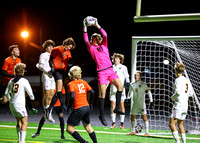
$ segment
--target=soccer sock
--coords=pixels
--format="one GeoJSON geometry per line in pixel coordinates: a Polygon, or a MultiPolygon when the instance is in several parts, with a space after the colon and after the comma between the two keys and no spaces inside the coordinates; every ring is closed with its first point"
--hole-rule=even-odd
{"type": "Polygon", "coordinates": [[[78,141],[82,143],[83,142],[84,143],[85,141],[80,135],[77,131],[75,131],[71,134],[73,137],[74,138],[78,141]]]}
{"type": "Polygon", "coordinates": [[[97,143],[96,135],[94,131],[93,132],[89,134],[90,138],[92,139],[93,143],[97,143]]]}
{"type": "Polygon", "coordinates": [[[61,91],[59,92],[57,92],[57,97],[59,98],[62,108],[65,104],[64,103],[63,95],[61,91]]]}
{"type": "Polygon", "coordinates": [[[121,100],[122,91],[117,91],[116,96],[116,108],[120,109],[119,108],[121,100]]]}
{"type": "Polygon", "coordinates": [[[99,104],[100,112],[100,116],[104,116],[104,104],[105,98],[99,98],[99,104]]]}
{"type": "Polygon", "coordinates": [[[56,103],[58,99],[58,98],[54,93],[54,95],[51,102],[50,107],[51,108],[53,108],[56,103]]]}
{"type": "Polygon", "coordinates": [[[174,138],[176,141],[176,143],[180,143],[178,132],[179,131],[173,131],[172,133],[174,138]]]}
{"type": "Polygon", "coordinates": [[[60,124],[61,132],[61,136],[64,136],[64,118],[63,117],[59,117],[60,124]]]}
{"type": "Polygon", "coordinates": [[[186,137],[185,133],[182,133],[181,135],[182,143],[186,143],[186,137]]]}
{"type": "Polygon", "coordinates": [[[16,127],[17,134],[18,136],[18,140],[20,140],[20,128],[18,127],[16,127]]]}
{"type": "Polygon", "coordinates": [[[125,115],[120,115],[120,122],[123,122],[124,124],[125,115]]]}
{"type": "Polygon", "coordinates": [[[20,141],[24,143],[25,141],[26,135],[26,131],[20,131],[21,133],[20,137],[20,141]]]}
{"type": "Polygon", "coordinates": [[[147,121],[144,122],[145,126],[145,133],[148,133],[149,131],[149,122],[147,121]]]}
{"type": "Polygon", "coordinates": [[[43,115],[39,123],[38,129],[36,133],[36,134],[40,134],[41,129],[43,126],[45,121],[45,117],[43,115]]]}
{"type": "Polygon", "coordinates": [[[135,131],[136,119],[135,121],[131,121],[131,132],[135,133],[135,131]]]}
{"type": "Polygon", "coordinates": [[[116,114],[111,114],[111,119],[113,123],[116,122],[116,114]]]}

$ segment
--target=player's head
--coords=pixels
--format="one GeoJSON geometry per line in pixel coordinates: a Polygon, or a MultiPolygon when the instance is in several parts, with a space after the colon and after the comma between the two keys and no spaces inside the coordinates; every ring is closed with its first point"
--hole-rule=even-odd
{"type": "Polygon", "coordinates": [[[45,52],[47,52],[51,53],[52,50],[55,46],[55,44],[53,40],[47,40],[43,43],[42,47],[45,52]]]}
{"type": "Polygon", "coordinates": [[[81,79],[82,75],[82,73],[81,75],[82,71],[80,67],[78,66],[75,66],[71,67],[68,74],[70,79],[72,80],[81,79]]]}
{"type": "Polygon", "coordinates": [[[16,64],[14,68],[15,74],[17,76],[23,76],[24,74],[24,73],[26,66],[24,63],[20,63],[16,64]]]}
{"type": "Polygon", "coordinates": [[[76,44],[72,37],[68,38],[63,41],[63,46],[64,50],[73,50],[76,46],[76,44]]]}
{"type": "Polygon", "coordinates": [[[118,53],[114,53],[112,57],[111,55],[112,61],[112,62],[116,64],[121,64],[119,63],[123,64],[124,62],[124,55],[118,53]]]}
{"type": "Polygon", "coordinates": [[[90,42],[93,44],[91,45],[97,46],[102,42],[102,38],[100,34],[96,33],[92,34],[90,42]]]}
{"type": "Polygon", "coordinates": [[[9,51],[11,55],[16,57],[20,56],[20,51],[18,47],[18,45],[12,45],[9,47],[9,51]]]}
{"type": "Polygon", "coordinates": [[[134,77],[135,77],[135,81],[140,81],[141,79],[141,71],[136,70],[134,77]]]}
{"type": "Polygon", "coordinates": [[[176,63],[174,67],[175,71],[177,75],[179,74],[183,74],[183,73],[185,69],[185,65],[181,63],[177,62],[176,63]]]}

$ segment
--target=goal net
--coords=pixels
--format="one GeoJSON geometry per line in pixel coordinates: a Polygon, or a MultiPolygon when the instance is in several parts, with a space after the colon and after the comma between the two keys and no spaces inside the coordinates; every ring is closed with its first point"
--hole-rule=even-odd
{"type": "MultiPolygon", "coordinates": [[[[164,36],[160,37],[132,37],[132,58],[131,81],[134,82],[134,74],[136,70],[140,70],[142,73],[142,81],[146,83],[150,89],[152,93],[154,101],[154,109],[149,109],[149,100],[148,96],[146,97],[147,113],[148,118],[149,122],[149,128],[159,130],[169,130],[168,125],[172,109],[172,102],[171,97],[173,94],[173,90],[174,82],[176,78],[174,67],[175,63],[178,62],[185,64],[186,68],[184,75],[186,77],[190,80],[194,93],[194,97],[189,99],[188,109],[188,113],[185,121],[184,122],[184,126],[187,131],[192,134],[200,134],[200,106],[199,102],[200,98],[200,36],[175,36],[173,37],[164,36]]],[[[137,117],[137,123],[144,124],[141,118],[137,117]]]]}

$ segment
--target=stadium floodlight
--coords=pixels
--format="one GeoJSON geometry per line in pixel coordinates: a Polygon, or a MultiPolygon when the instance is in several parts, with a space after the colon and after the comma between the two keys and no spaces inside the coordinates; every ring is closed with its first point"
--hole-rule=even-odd
{"type": "Polygon", "coordinates": [[[23,38],[27,38],[28,36],[28,32],[27,31],[23,31],[22,33],[21,31],[21,35],[23,38]]]}

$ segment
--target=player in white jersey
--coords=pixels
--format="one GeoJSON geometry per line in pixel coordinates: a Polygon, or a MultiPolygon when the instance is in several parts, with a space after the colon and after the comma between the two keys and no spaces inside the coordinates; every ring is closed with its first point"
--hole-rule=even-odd
{"type": "MultiPolygon", "coordinates": [[[[118,53],[114,53],[112,57],[111,56],[113,64],[114,62],[113,69],[118,76],[121,82],[123,87],[124,87],[123,90],[121,98],[120,106],[120,110],[125,113],[124,100],[126,99],[125,88],[126,86],[127,88],[130,84],[129,76],[127,68],[125,65],[121,65],[124,63],[124,55],[118,53]]],[[[112,84],[111,83],[110,89],[110,93],[111,109],[111,116],[112,124],[111,129],[115,128],[116,124],[116,113],[113,112],[116,106],[116,96],[117,88],[112,84]]],[[[124,121],[125,115],[120,115],[120,129],[124,129],[124,121]]]]}
{"type": "Polygon", "coordinates": [[[135,82],[130,84],[129,91],[129,95],[128,95],[131,100],[131,106],[130,110],[131,118],[131,132],[128,134],[126,135],[136,135],[135,127],[136,125],[136,116],[140,113],[143,119],[145,126],[145,135],[143,136],[149,136],[148,130],[149,128],[149,123],[147,118],[147,114],[145,100],[145,93],[147,92],[148,95],[150,100],[150,108],[153,108],[153,103],[152,92],[151,94],[150,90],[146,84],[147,83],[142,82],[141,79],[141,73],[140,71],[136,71],[135,76],[135,82]]]}
{"type": "Polygon", "coordinates": [[[192,97],[193,93],[192,86],[190,82],[187,78],[183,76],[183,73],[185,69],[185,65],[177,62],[174,67],[177,77],[175,81],[174,89],[174,93],[172,97],[173,105],[172,112],[169,123],[169,126],[176,141],[176,143],[180,143],[178,132],[178,131],[175,125],[177,121],[178,125],[178,127],[181,134],[182,142],[185,143],[186,143],[185,130],[183,124],[184,120],[185,120],[188,108],[188,98],[191,97],[192,97]]]}
{"type": "Polygon", "coordinates": [[[53,48],[54,48],[55,44],[53,40],[48,40],[44,42],[42,46],[45,52],[40,55],[39,62],[36,66],[42,71],[43,71],[42,77],[43,87],[43,91],[44,95],[43,100],[43,106],[46,118],[48,121],[54,123],[55,121],[52,116],[51,114],[52,108],[50,108],[50,103],[51,105],[52,98],[54,95],[55,85],[55,81],[53,76],[52,75],[51,68],[49,64],[50,55],[53,48]]]}
{"type": "Polygon", "coordinates": [[[18,137],[19,143],[25,143],[26,131],[28,123],[28,115],[25,106],[25,92],[28,94],[31,100],[34,100],[34,96],[32,90],[32,89],[27,79],[23,78],[25,67],[26,69],[26,65],[23,63],[19,63],[14,67],[16,77],[11,79],[9,82],[5,92],[5,94],[1,100],[0,101],[3,103],[9,102],[9,106],[10,110],[15,118],[16,118],[17,122],[16,128],[18,137]]]}

